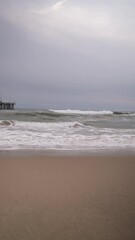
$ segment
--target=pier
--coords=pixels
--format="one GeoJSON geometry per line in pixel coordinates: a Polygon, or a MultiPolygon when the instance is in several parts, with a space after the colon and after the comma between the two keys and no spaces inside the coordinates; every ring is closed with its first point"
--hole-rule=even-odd
{"type": "Polygon", "coordinates": [[[13,110],[15,105],[15,102],[6,102],[0,101],[0,110],[13,110]]]}

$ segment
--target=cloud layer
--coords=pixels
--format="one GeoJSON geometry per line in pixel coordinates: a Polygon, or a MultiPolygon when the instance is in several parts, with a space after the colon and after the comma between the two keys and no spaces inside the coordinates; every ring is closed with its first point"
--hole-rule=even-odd
{"type": "Polygon", "coordinates": [[[12,1],[6,0],[0,2],[0,16],[1,20],[0,27],[1,40],[0,49],[1,53],[0,60],[0,75],[2,91],[7,95],[12,95],[16,96],[18,102],[25,105],[25,100],[29,101],[32,105],[34,98],[39,106],[43,101],[53,108],[53,106],[57,108],[67,107],[72,108],[76,107],[87,108],[124,108],[133,109],[135,101],[134,93],[135,85],[134,77],[135,73],[135,5],[133,1],[96,1],[83,1],[67,0],[59,1],[49,0],[45,2],[41,0],[33,0],[19,2],[16,0],[12,1]],[[23,97],[22,90],[25,94],[25,98],[23,97]]]}

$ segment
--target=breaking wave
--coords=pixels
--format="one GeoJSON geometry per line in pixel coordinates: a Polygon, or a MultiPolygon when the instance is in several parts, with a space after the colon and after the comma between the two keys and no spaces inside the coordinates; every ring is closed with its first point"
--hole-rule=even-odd
{"type": "Polygon", "coordinates": [[[71,150],[81,150],[104,149],[131,148],[135,149],[135,112],[114,111],[93,111],[71,110],[58,110],[48,109],[41,110],[25,109],[20,109],[12,111],[0,111],[0,149],[42,149],[55,149],[62,150],[66,149],[71,150]]]}
{"type": "Polygon", "coordinates": [[[86,126],[85,125],[79,122],[76,122],[71,125],[68,126],[70,127],[77,128],[82,127],[86,126]]]}
{"type": "Polygon", "coordinates": [[[43,110],[37,110],[39,111],[33,110],[19,110],[2,112],[3,118],[4,119],[14,120],[23,121],[33,121],[37,122],[52,121],[68,121],[72,120],[73,121],[75,120],[76,122],[76,117],[83,117],[87,116],[89,117],[93,116],[99,118],[107,116],[135,116],[135,112],[114,111],[109,111],[105,110],[101,111],[91,111],[73,110],[60,110],[47,109],[43,110]]]}
{"type": "Polygon", "coordinates": [[[108,114],[110,115],[114,113],[111,111],[104,110],[102,111],[88,111],[76,110],[72,110],[68,109],[70,110],[49,110],[54,113],[67,114],[72,114],[87,115],[99,115],[97,114],[103,115],[101,114],[105,115],[109,115],[108,114]]]}
{"type": "Polygon", "coordinates": [[[104,127],[102,124],[99,126],[89,124],[85,125],[78,121],[68,122],[35,122],[31,122],[15,121],[15,126],[13,121],[7,120],[2,120],[0,123],[1,128],[0,132],[1,136],[0,141],[0,150],[15,149],[42,149],[47,150],[51,149],[60,150],[87,150],[91,151],[94,149],[127,149],[135,149],[135,128],[130,129],[120,128],[107,128],[105,123],[104,127]],[[13,125],[15,127],[7,127],[13,125]]]}
{"type": "Polygon", "coordinates": [[[15,123],[15,122],[11,120],[12,121],[8,120],[2,120],[4,121],[0,121],[0,126],[4,126],[2,127],[6,126],[4,127],[8,126],[12,126],[11,125],[13,126],[15,123]]]}

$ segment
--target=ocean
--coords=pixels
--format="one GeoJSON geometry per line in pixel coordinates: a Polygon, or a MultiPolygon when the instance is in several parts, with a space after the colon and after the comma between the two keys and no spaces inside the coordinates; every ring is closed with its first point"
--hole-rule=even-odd
{"type": "Polygon", "coordinates": [[[122,151],[134,151],[135,147],[135,112],[123,112],[101,111],[92,111],[70,110],[38,110],[18,109],[16,110],[0,110],[0,150],[57,150],[93,152],[105,150],[106,151],[110,150],[115,151],[119,150],[122,151]]]}

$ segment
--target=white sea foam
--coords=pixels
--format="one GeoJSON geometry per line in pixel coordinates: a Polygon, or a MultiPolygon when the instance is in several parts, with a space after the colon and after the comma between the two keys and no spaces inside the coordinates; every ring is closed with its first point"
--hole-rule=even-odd
{"type": "Polygon", "coordinates": [[[74,110],[69,110],[71,109],[65,110],[54,110],[50,109],[50,111],[58,113],[67,114],[75,114],[90,115],[88,114],[92,115],[96,115],[101,114],[99,115],[108,114],[106,115],[114,114],[112,113],[114,112],[105,110],[101,111],[88,111],[74,110]]]}
{"type": "Polygon", "coordinates": [[[9,149],[49,149],[72,150],[82,150],[104,149],[129,148],[135,148],[135,129],[122,129],[100,128],[90,126],[86,126],[82,124],[77,122],[77,127],[73,127],[76,126],[76,122],[53,122],[55,123],[47,122],[42,123],[38,122],[29,122],[15,121],[15,125],[9,125],[5,128],[1,127],[0,130],[0,150],[9,149]]]}
{"type": "Polygon", "coordinates": [[[0,121],[0,127],[4,127],[12,125],[14,125],[14,121],[8,120],[4,120],[0,121]]]}

